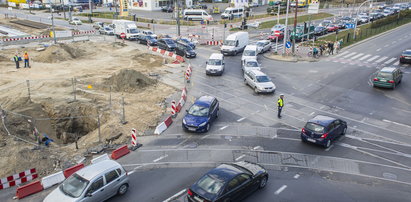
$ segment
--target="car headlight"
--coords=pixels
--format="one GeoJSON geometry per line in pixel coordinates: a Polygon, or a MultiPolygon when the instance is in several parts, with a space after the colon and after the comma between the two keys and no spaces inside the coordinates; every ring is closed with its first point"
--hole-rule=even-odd
{"type": "Polygon", "coordinates": [[[203,122],[203,123],[198,126],[200,127],[205,126],[207,124],[207,120],[206,122],[203,122]]]}
{"type": "Polygon", "coordinates": [[[187,124],[186,123],[185,119],[182,120],[183,124],[187,124]]]}
{"type": "Polygon", "coordinates": [[[264,87],[258,86],[260,87],[256,87],[260,90],[264,90],[264,87]]]}

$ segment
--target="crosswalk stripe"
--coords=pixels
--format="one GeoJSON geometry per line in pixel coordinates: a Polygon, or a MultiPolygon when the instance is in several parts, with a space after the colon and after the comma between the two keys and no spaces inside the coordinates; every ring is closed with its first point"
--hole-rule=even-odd
{"type": "Polygon", "coordinates": [[[398,58],[392,58],[390,59],[383,64],[389,64],[396,60],[398,58]]]}
{"type": "Polygon", "coordinates": [[[362,57],[359,59],[360,61],[365,59],[371,56],[369,53],[368,55],[366,55],[362,57]]]}
{"type": "Polygon", "coordinates": [[[377,56],[379,55],[375,56],[367,60],[367,62],[370,62],[374,60],[380,56],[377,56]]]}
{"type": "Polygon", "coordinates": [[[365,54],[361,53],[359,54],[358,54],[355,56],[350,59],[355,59],[362,56],[363,55],[365,54]]]}
{"type": "Polygon", "coordinates": [[[379,63],[387,59],[388,57],[385,56],[375,61],[375,63],[379,63]]]}
{"type": "Polygon", "coordinates": [[[357,53],[355,52],[353,52],[347,55],[343,56],[345,58],[349,57],[357,53]]]}
{"type": "Polygon", "coordinates": [[[393,65],[397,66],[398,64],[399,66],[399,61],[400,60],[396,61],[393,65]]]}
{"type": "Polygon", "coordinates": [[[345,51],[341,53],[340,52],[339,56],[345,55],[345,54],[349,53],[349,51],[345,51]]]}

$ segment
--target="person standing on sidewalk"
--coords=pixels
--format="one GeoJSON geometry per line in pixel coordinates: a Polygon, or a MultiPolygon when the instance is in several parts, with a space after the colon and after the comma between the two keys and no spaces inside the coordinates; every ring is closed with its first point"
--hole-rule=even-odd
{"type": "Polygon", "coordinates": [[[23,56],[24,58],[24,68],[31,68],[29,64],[29,57],[27,52],[25,52],[23,56]]]}
{"type": "Polygon", "coordinates": [[[13,60],[14,60],[16,65],[16,69],[17,69],[21,68],[19,66],[19,57],[17,53],[16,53],[14,57],[13,56],[13,60]]]}
{"type": "Polygon", "coordinates": [[[281,118],[282,117],[281,114],[282,109],[284,105],[284,99],[283,101],[284,95],[282,94],[280,94],[280,96],[277,102],[278,112],[278,118],[281,118]]]}

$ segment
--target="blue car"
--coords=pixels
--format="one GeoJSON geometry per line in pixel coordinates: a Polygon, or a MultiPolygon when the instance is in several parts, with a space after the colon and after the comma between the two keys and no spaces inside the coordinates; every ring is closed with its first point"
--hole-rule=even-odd
{"type": "Polygon", "coordinates": [[[218,100],[214,97],[210,96],[202,96],[196,100],[194,104],[188,109],[186,114],[183,119],[182,124],[183,129],[187,131],[198,132],[205,132],[209,131],[211,123],[218,117],[219,113],[219,104],[218,100]]]}
{"type": "Polygon", "coordinates": [[[347,128],[347,123],[342,120],[330,117],[321,115],[317,115],[317,116],[307,122],[301,132],[301,140],[304,142],[310,142],[321,145],[327,148],[330,147],[333,140],[342,135],[345,135],[347,128]]]}

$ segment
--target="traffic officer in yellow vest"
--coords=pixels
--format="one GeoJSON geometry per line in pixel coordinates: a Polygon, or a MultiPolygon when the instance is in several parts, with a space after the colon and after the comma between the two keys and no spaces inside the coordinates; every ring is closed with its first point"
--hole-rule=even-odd
{"type": "Polygon", "coordinates": [[[13,60],[14,60],[16,65],[16,69],[17,69],[21,68],[19,66],[19,61],[20,59],[17,53],[16,53],[14,57],[13,56],[13,60]]]}
{"type": "Polygon", "coordinates": [[[284,95],[282,94],[280,94],[280,96],[277,102],[278,110],[278,118],[281,118],[282,117],[281,114],[282,109],[284,105],[284,99],[283,101],[284,95]]]}

